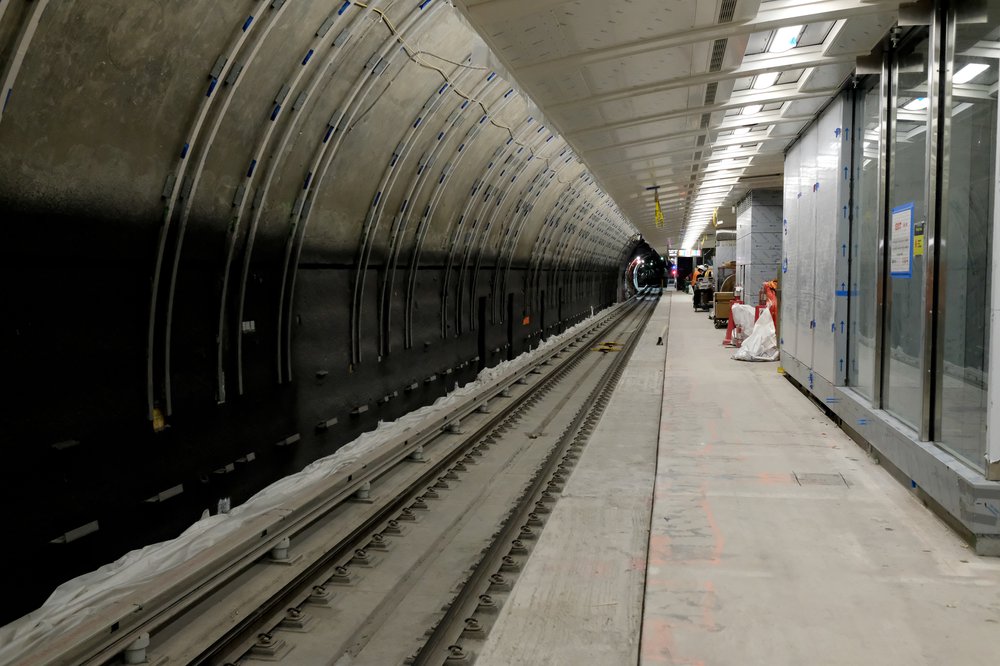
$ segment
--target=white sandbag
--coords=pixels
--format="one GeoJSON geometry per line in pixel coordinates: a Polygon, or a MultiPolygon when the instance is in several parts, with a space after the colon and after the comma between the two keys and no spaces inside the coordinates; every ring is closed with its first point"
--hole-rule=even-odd
{"type": "Polygon", "coordinates": [[[743,341],[742,345],[733,356],[733,359],[743,361],[778,361],[779,353],[775,326],[768,308],[764,308],[761,313],[750,335],[743,341]]]}
{"type": "Polygon", "coordinates": [[[731,315],[733,319],[734,328],[742,328],[741,337],[745,337],[750,335],[754,327],[755,307],[751,305],[739,304],[734,303],[731,307],[731,315]]]}

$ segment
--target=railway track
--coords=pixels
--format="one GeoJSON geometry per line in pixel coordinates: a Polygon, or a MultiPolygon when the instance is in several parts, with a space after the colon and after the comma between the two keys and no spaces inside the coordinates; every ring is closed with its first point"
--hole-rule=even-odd
{"type": "Polygon", "coordinates": [[[609,397],[659,296],[645,291],[523,366],[485,383],[482,390],[346,466],[319,488],[310,488],[292,503],[252,519],[216,547],[96,614],[63,640],[50,642],[24,663],[275,664],[471,664],[527,558],[609,397]]]}

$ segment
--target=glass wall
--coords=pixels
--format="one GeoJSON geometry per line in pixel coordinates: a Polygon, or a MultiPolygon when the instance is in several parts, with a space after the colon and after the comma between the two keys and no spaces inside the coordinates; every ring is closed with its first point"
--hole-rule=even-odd
{"type": "Polygon", "coordinates": [[[856,391],[978,470],[983,470],[987,443],[987,398],[991,297],[991,254],[997,185],[998,88],[1000,84],[1000,0],[986,1],[988,21],[952,2],[956,10],[938,12],[933,26],[906,29],[889,48],[887,63],[892,81],[887,99],[878,76],[863,78],[854,95],[854,164],[848,384],[856,391]],[[930,67],[951,73],[934,91],[928,88],[930,67]],[[888,116],[887,146],[879,146],[881,118],[888,116]],[[877,308],[881,279],[885,281],[884,310],[877,308]],[[879,182],[880,163],[887,159],[887,181],[879,182]],[[928,44],[940,41],[942,47],[930,53],[928,44]],[[936,230],[927,224],[929,217],[937,221],[936,230]],[[932,31],[943,39],[930,40],[932,31]]]}
{"type": "Polygon", "coordinates": [[[938,438],[945,447],[977,467],[982,467],[985,453],[987,397],[986,392],[990,296],[990,268],[996,163],[998,56],[989,57],[990,49],[997,47],[999,21],[994,10],[988,24],[957,24],[952,88],[947,190],[942,219],[942,252],[940,272],[944,287],[941,396],[941,414],[938,438]]]}
{"type": "Polygon", "coordinates": [[[851,333],[849,337],[849,365],[848,382],[857,392],[870,399],[874,397],[875,358],[877,311],[878,228],[882,220],[879,190],[880,112],[881,97],[879,77],[873,75],[857,91],[855,99],[855,126],[857,134],[854,144],[854,176],[851,281],[851,333]]]}
{"type": "Polygon", "coordinates": [[[896,52],[896,96],[892,111],[895,121],[892,125],[892,151],[890,155],[889,221],[885,238],[888,249],[889,286],[888,291],[884,356],[883,405],[889,412],[919,431],[923,398],[921,365],[924,318],[924,258],[918,248],[915,237],[927,219],[926,194],[926,162],[929,118],[927,53],[928,49],[927,32],[925,28],[914,35],[896,52]]]}

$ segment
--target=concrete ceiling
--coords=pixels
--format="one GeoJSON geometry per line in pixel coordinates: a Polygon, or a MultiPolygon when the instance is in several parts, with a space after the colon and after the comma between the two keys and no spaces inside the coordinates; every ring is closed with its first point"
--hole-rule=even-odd
{"type": "Polygon", "coordinates": [[[648,242],[659,249],[695,246],[717,207],[733,205],[751,188],[780,186],[784,150],[852,73],[856,56],[867,55],[894,22],[900,0],[615,0],[454,0],[551,123],[557,127],[648,242]],[[653,186],[657,186],[666,222],[655,225],[653,186]],[[784,50],[776,44],[788,35],[784,50]]]}

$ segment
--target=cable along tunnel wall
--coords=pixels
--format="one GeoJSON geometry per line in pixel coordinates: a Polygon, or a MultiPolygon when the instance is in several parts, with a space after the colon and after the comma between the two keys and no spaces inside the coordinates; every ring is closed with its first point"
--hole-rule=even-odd
{"type": "Polygon", "coordinates": [[[0,70],[4,84],[0,134],[0,208],[3,212],[4,360],[11,394],[0,427],[8,446],[9,500],[22,506],[11,527],[26,545],[9,557],[39,573],[4,620],[39,604],[53,584],[143,543],[173,536],[225,496],[235,503],[376,425],[427,403],[487,365],[512,357],[616,298],[620,266],[635,245],[635,231],[564,142],[508,80],[470,58],[486,49],[448,4],[438,1],[352,2],[119,3],[15,3],[0,16],[0,70]]]}

